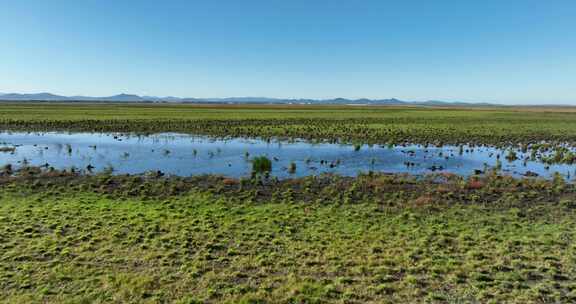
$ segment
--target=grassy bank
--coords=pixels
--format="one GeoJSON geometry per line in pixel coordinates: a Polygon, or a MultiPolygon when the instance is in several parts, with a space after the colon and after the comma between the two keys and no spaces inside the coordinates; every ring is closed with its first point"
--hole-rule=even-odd
{"type": "Polygon", "coordinates": [[[35,131],[59,130],[82,131],[155,133],[160,132],[181,132],[219,136],[233,136],[303,138],[315,140],[356,142],[386,144],[407,142],[440,144],[445,143],[457,144],[462,143],[494,144],[529,143],[543,140],[576,143],[576,111],[571,108],[523,108],[519,107],[499,108],[445,108],[353,106],[221,105],[200,105],[108,104],[104,105],[86,104],[25,104],[3,103],[0,108],[0,129],[35,131]]]}
{"type": "Polygon", "coordinates": [[[576,215],[573,186],[559,181],[516,180],[498,177],[465,180],[455,177],[416,182],[413,178],[398,176],[365,176],[355,179],[332,177],[275,182],[243,182],[216,177],[164,178],[102,175],[89,177],[61,173],[48,175],[27,173],[14,177],[2,177],[0,195],[0,290],[5,303],[47,302],[52,303],[213,303],[218,302],[241,303],[372,303],[473,301],[530,303],[576,301],[576,250],[574,246],[576,215]]]}

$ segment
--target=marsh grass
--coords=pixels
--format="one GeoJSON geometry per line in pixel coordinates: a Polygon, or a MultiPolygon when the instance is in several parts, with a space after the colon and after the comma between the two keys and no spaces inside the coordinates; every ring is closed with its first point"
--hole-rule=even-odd
{"type": "Polygon", "coordinates": [[[322,141],[370,144],[401,144],[406,142],[436,145],[451,144],[488,144],[497,145],[524,144],[538,144],[542,141],[557,143],[564,142],[572,144],[576,143],[576,111],[570,108],[537,109],[517,107],[464,108],[371,107],[323,106],[295,106],[213,105],[209,106],[189,105],[137,105],[117,104],[113,105],[67,104],[27,104],[4,103],[0,109],[0,128],[6,130],[43,131],[57,130],[66,131],[117,132],[134,132],[142,134],[165,132],[178,132],[227,137],[249,137],[298,139],[299,138],[322,141]]]}
{"type": "Polygon", "coordinates": [[[82,175],[65,172],[42,173],[31,168],[17,176],[0,178],[0,286],[4,303],[87,303],[296,303],[500,302],[513,303],[550,302],[566,303],[576,301],[576,262],[573,227],[576,217],[574,186],[563,181],[523,180],[500,177],[465,179],[441,174],[423,181],[405,176],[362,176],[357,179],[325,176],[264,184],[213,177],[175,178],[148,178],[140,176],[82,175]]]}
{"type": "Polygon", "coordinates": [[[297,169],[297,166],[295,162],[291,162],[288,168],[287,169],[288,173],[291,174],[295,174],[297,169]]]}
{"type": "Polygon", "coordinates": [[[272,170],[272,161],[268,158],[265,156],[257,156],[259,157],[254,157],[252,160],[252,173],[255,174],[263,174],[270,173],[272,170]]]}

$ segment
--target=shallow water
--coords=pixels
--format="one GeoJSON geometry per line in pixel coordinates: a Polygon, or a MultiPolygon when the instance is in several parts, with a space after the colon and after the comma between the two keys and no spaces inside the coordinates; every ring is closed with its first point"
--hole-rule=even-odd
{"type": "Polygon", "coordinates": [[[524,165],[523,154],[518,152],[519,160],[510,162],[505,159],[505,151],[487,147],[464,147],[463,154],[457,146],[425,147],[420,145],[400,146],[361,146],[358,151],[351,145],[329,144],[325,143],[317,144],[301,141],[267,141],[248,139],[218,139],[180,134],[161,134],[142,136],[117,134],[48,132],[44,133],[0,132],[0,147],[15,147],[14,151],[0,152],[0,165],[12,164],[16,168],[26,164],[34,166],[48,165],[57,169],[86,169],[89,165],[94,167],[93,173],[110,168],[117,174],[135,174],[159,170],[165,173],[183,176],[203,174],[215,174],[233,177],[249,176],[251,171],[251,158],[264,155],[273,160],[272,175],[282,178],[315,175],[327,172],[348,176],[354,176],[361,172],[373,171],[377,172],[421,174],[436,172],[448,172],[466,176],[474,174],[474,170],[482,170],[496,165],[496,155],[501,154],[502,173],[519,177],[529,171],[548,178],[558,172],[566,177],[575,176],[576,165],[546,165],[536,161],[529,161],[524,165]],[[290,174],[287,169],[293,161],[296,165],[296,173],[290,174]]]}

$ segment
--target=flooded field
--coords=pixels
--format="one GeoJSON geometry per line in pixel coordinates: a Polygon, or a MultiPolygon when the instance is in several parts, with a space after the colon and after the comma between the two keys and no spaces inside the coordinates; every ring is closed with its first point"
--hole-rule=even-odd
{"type": "Polygon", "coordinates": [[[304,141],[267,141],[241,138],[223,139],[169,133],[141,136],[113,133],[1,132],[0,137],[0,166],[11,164],[15,169],[25,165],[59,169],[73,169],[89,172],[98,172],[109,170],[116,174],[137,174],[151,171],[184,176],[204,174],[214,174],[235,177],[250,176],[254,157],[265,156],[272,161],[271,175],[281,178],[333,173],[346,176],[354,176],[361,172],[373,171],[377,172],[418,174],[448,172],[466,176],[483,172],[494,167],[504,174],[516,176],[538,176],[550,178],[557,172],[567,178],[574,176],[576,168],[575,164],[547,164],[518,149],[498,149],[493,147],[464,145],[458,146],[388,145],[348,145],[321,143],[312,143],[304,141]]]}
{"type": "Polygon", "coordinates": [[[528,111],[522,108],[450,109],[445,108],[241,105],[104,104],[17,103],[0,106],[0,274],[4,303],[122,302],[251,303],[430,303],[472,302],[485,303],[576,303],[576,261],[574,254],[576,211],[576,112],[550,110],[528,111]],[[268,180],[252,172],[271,173],[268,180]],[[430,173],[444,176],[420,177],[430,173]]]}

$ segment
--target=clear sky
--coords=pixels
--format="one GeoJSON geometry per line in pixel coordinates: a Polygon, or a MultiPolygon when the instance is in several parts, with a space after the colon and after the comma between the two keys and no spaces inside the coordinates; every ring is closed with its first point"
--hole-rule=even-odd
{"type": "Polygon", "coordinates": [[[576,103],[576,0],[291,0],[154,0],[0,0],[0,92],[51,92],[56,94],[101,96],[122,93],[165,96],[198,97],[260,96],[290,98],[328,98],[337,97],[398,98],[408,100],[426,100],[430,99],[511,103],[576,103]]]}

